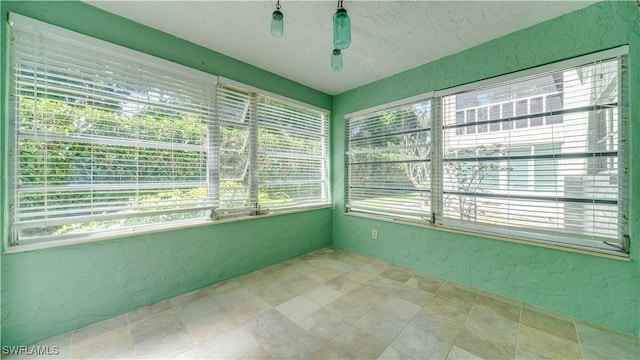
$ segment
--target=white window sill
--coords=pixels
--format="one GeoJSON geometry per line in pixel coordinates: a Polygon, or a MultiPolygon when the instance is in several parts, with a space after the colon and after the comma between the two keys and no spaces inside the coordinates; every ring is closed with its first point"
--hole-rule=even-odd
{"type": "Polygon", "coordinates": [[[563,251],[589,255],[599,257],[624,261],[631,261],[630,255],[622,253],[590,250],[572,246],[570,244],[564,245],[560,245],[530,240],[520,239],[470,231],[461,230],[439,226],[433,226],[429,224],[422,224],[405,220],[389,218],[381,216],[369,215],[361,213],[351,213],[345,212],[344,215],[349,216],[368,219],[372,220],[388,222],[425,228],[438,231],[442,231],[491,239],[546,248],[563,251]]]}
{"type": "Polygon", "coordinates": [[[141,227],[136,229],[125,229],[121,231],[110,231],[103,234],[99,233],[83,235],[70,239],[63,239],[51,241],[13,246],[9,246],[4,250],[4,254],[13,254],[52,248],[89,243],[106,240],[150,234],[196,227],[222,224],[240,221],[259,219],[322,209],[331,208],[330,204],[311,206],[292,209],[284,209],[280,211],[274,211],[255,216],[244,216],[232,217],[215,220],[201,218],[172,224],[158,225],[152,225],[145,228],[141,227]]]}

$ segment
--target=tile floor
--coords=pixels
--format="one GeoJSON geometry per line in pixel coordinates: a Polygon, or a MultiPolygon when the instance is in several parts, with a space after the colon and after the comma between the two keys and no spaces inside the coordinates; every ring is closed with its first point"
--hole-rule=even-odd
{"type": "Polygon", "coordinates": [[[640,346],[637,338],[593,327],[588,324],[521,303],[356,254],[330,247],[221,283],[217,284],[40,342],[40,346],[59,346],[58,358],[143,359],[444,359],[482,359],[543,358],[576,359],[584,358],[640,359],[640,346]]]}

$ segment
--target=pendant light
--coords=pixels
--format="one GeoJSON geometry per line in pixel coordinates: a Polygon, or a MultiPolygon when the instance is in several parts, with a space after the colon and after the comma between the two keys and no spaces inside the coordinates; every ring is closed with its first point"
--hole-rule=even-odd
{"type": "Polygon", "coordinates": [[[331,67],[332,71],[336,72],[340,72],[342,70],[343,64],[343,60],[342,53],[340,49],[335,49],[332,51],[331,60],[331,67]]]}
{"type": "Polygon", "coordinates": [[[350,18],[347,12],[342,5],[343,1],[338,1],[338,8],[333,18],[333,40],[334,48],[340,50],[345,50],[350,46],[351,42],[351,29],[350,18]]]}
{"type": "Polygon", "coordinates": [[[284,29],[284,18],[283,14],[280,10],[279,0],[277,0],[276,9],[272,14],[271,25],[270,31],[273,36],[278,37],[282,37],[284,29]]]}

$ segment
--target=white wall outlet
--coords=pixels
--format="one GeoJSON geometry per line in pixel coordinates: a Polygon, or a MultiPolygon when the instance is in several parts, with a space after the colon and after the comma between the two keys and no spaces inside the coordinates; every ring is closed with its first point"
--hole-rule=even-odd
{"type": "Polygon", "coordinates": [[[372,229],[371,234],[371,238],[374,239],[378,239],[378,233],[377,229],[372,229]]]}

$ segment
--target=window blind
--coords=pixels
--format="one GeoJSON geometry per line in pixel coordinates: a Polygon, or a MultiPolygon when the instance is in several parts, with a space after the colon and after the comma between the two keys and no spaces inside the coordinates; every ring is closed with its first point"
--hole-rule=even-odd
{"type": "Polygon", "coordinates": [[[347,123],[348,139],[348,174],[347,205],[348,211],[364,213],[381,216],[419,220],[424,218],[431,219],[431,147],[431,100],[423,100],[349,118],[347,123]]]}
{"type": "Polygon", "coordinates": [[[258,125],[258,180],[259,205],[271,209],[291,208],[329,203],[327,155],[328,151],[328,123],[327,114],[316,110],[303,108],[294,104],[266,96],[259,96],[257,101],[258,125]]]}
{"type": "Polygon", "coordinates": [[[250,196],[250,151],[256,138],[250,139],[250,117],[255,110],[251,107],[252,93],[227,86],[222,83],[218,85],[217,107],[220,129],[220,185],[219,189],[220,203],[217,216],[227,216],[235,214],[248,215],[251,211],[251,205],[257,201],[250,196]]]}
{"type": "Polygon", "coordinates": [[[407,221],[439,227],[615,254],[628,253],[629,247],[626,200],[628,183],[625,150],[627,123],[627,47],[622,47],[528,70],[432,93],[429,101],[416,98],[347,115],[347,164],[346,209],[349,213],[407,221]]]}
{"type": "Polygon", "coordinates": [[[328,175],[327,157],[328,151],[328,116],[326,112],[321,111],[263,93],[258,93],[256,89],[243,89],[242,85],[221,83],[218,88],[218,109],[222,132],[225,136],[221,153],[221,206],[219,210],[220,215],[230,214],[235,212],[252,213],[274,210],[291,209],[329,204],[328,175]]]}
{"type": "Polygon", "coordinates": [[[328,115],[326,111],[256,89],[218,81],[217,77],[11,13],[11,115],[14,178],[12,199],[13,245],[24,244],[76,237],[93,238],[189,223],[200,220],[263,214],[270,210],[302,209],[330,203],[328,184],[328,115]]]}
{"type": "Polygon", "coordinates": [[[603,250],[623,249],[626,224],[621,211],[626,192],[624,160],[620,145],[627,129],[621,117],[625,110],[621,108],[625,85],[626,56],[588,63],[480,89],[444,96],[442,102],[443,126],[443,206],[439,224],[462,229],[473,229],[505,236],[576,245],[603,250]]]}
{"type": "Polygon", "coordinates": [[[207,155],[210,145],[208,128],[213,124],[214,108],[215,77],[17,15],[11,13],[12,33],[12,107],[15,161],[13,170],[15,182],[13,198],[14,238],[22,242],[41,241],[57,237],[132,228],[203,216],[206,210],[218,205],[208,193],[207,155]]]}

